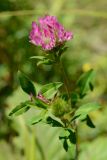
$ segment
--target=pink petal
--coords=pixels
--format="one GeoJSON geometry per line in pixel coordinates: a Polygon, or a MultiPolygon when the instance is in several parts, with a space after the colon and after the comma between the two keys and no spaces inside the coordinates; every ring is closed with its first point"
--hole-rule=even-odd
{"type": "Polygon", "coordinates": [[[29,36],[30,40],[30,42],[36,45],[42,46],[42,48],[46,50],[50,50],[52,49],[61,42],[62,43],[69,40],[73,38],[73,36],[72,32],[70,32],[66,31],[62,25],[60,24],[55,16],[51,16],[47,15],[38,19],[39,23],[38,25],[36,22],[32,22],[32,29],[29,36]]]}

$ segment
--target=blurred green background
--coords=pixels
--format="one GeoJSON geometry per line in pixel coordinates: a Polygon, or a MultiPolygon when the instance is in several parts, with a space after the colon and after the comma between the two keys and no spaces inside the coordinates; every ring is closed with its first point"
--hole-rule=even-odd
{"type": "Polygon", "coordinates": [[[37,68],[35,61],[28,60],[30,56],[39,55],[43,53],[38,48],[29,43],[29,37],[28,39],[32,21],[37,20],[38,17],[47,14],[57,16],[59,20],[68,30],[73,32],[74,36],[73,40],[68,43],[69,48],[63,57],[63,63],[65,67],[71,83],[71,89],[75,81],[81,73],[93,68],[95,69],[96,73],[95,84],[95,88],[94,92],[89,94],[89,96],[84,100],[92,100],[97,101],[103,106],[100,110],[91,114],[91,116],[95,123],[96,127],[95,129],[91,129],[82,124],[79,126],[79,150],[80,148],[79,160],[107,160],[107,1],[105,0],[55,0],[1,0],[0,3],[0,71],[0,160],[71,160],[72,150],[67,154],[64,150],[58,139],[58,130],[54,128],[50,129],[47,125],[28,126],[26,123],[27,119],[33,115],[37,111],[33,110],[21,116],[11,119],[8,116],[9,111],[18,104],[28,98],[20,88],[17,78],[17,73],[18,69],[22,69],[36,84],[44,84],[46,83],[60,80],[59,72],[50,66],[40,66],[37,68]]]}

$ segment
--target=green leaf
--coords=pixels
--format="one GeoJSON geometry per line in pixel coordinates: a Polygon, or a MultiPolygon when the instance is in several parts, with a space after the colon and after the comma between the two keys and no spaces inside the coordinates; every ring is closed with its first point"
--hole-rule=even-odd
{"type": "Polygon", "coordinates": [[[31,95],[36,96],[36,92],[35,88],[33,84],[30,80],[25,74],[20,71],[18,71],[18,76],[21,87],[23,90],[25,92],[30,95],[33,94],[31,95]]]}
{"type": "Polygon", "coordinates": [[[54,63],[54,60],[47,58],[49,57],[39,56],[32,56],[34,57],[30,57],[30,59],[38,59],[39,60],[37,64],[37,66],[42,65],[40,64],[50,65],[54,63]]]}
{"type": "Polygon", "coordinates": [[[69,138],[69,139],[72,144],[76,144],[76,136],[75,132],[70,129],[66,129],[68,130],[70,134],[68,138],[69,138]]]}
{"type": "Polygon", "coordinates": [[[68,101],[69,99],[68,94],[64,93],[60,96],[63,100],[68,101]]]}
{"type": "Polygon", "coordinates": [[[91,128],[95,128],[95,126],[90,117],[87,115],[86,122],[87,125],[91,128]]]}
{"type": "Polygon", "coordinates": [[[67,153],[69,147],[67,141],[67,139],[64,139],[63,143],[63,147],[67,153]]]}
{"type": "Polygon", "coordinates": [[[21,103],[13,109],[9,114],[9,116],[11,116],[16,115],[14,116],[19,115],[20,115],[24,113],[30,109],[31,101],[26,101],[21,103]]]}
{"type": "Polygon", "coordinates": [[[59,139],[62,141],[64,149],[66,150],[64,151],[68,151],[69,148],[71,148],[71,143],[72,145],[76,144],[76,136],[74,131],[69,128],[63,129],[65,128],[63,128],[60,134],[59,139]]]}
{"type": "Polygon", "coordinates": [[[77,103],[79,96],[76,92],[72,92],[71,95],[71,101],[72,105],[75,105],[77,103]]]}
{"type": "Polygon", "coordinates": [[[82,74],[77,82],[77,86],[79,87],[79,91],[82,98],[83,98],[83,94],[84,96],[90,88],[92,90],[93,89],[92,86],[91,82],[94,76],[94,72],[92,68],[91,70],[90,70],[87,72],[82,74]],[[91,84],[91,85],[90,86],[90,84],[91,84]]]}
{"type": "Polygon", "coordinates": [[[61,56],[68,48],[69,47],[64,47],[60,49],[58,53],[59,56],[61,56]]]}
{"type": "Polygon", "coordinates": [[[45,85],[41,88],[40,93],[44,94],[42,95],[44,96],[48,99],[50,99],[54,97],[54,96],[58,91],[58,89],[64,84],[61,82],[53,82],[55,83],[50,83],[45,85]]]}
{"type": "Polygon", "coordinates": [[[59,139],[68,139],[68,136],[69,138],[70,133],[67,129],[63,129],[60,134],[59,139]]]}
{"type": "Polygon", "coordinates": [[[32,59],[37,59],[42,60],[46,58],[43,56],[33,56],[29,58],[32,59]]]}
{"type": "Polygon", "coordinates": [[[99,104],[95,103],[88,103],[86,104],[85,104],[79,107],[76,111],[73,119],[75,119],[84,120],[90,112],[94,111],[100,108],[101,106],[99,104]]]}
{"type": "Polygon", "coordinates": [[[94,87],[92,83],[90,81],[89,86],[91,91],[95,90],[94,89],[94,87]]]}
{"type": "Polygon", "coordinates": [[[49,59],[42,59],[44,60],[40,60],[37,64],[37,66],[42,65],[40,64],[50,65],[54,63],[54,61],[49,59]]]}
{"type": "Polygon", "coordinates": [[[37,98],[35,100],[34,98],[34,103],[37,107],[45,109],[49,108],[49,105],[44,102],[41,100],[37,98]]]}
{"type": "Polygon", "coordinates": [[[52,118],[53,117],[48,116],[46,119],[46,123],[49,124],[53,127],[63,127],[63,124],[57,120],[52,118]]]}
{"type": "Polygon", "coordinates": [[[67,153],[69,147],[68,142],[69,137],[70,133],[69,134],[68,130],[63,128],[60,134],[59,138],[63,144],[63,147],[67,153]]]}
{"type": "Polygon", "coordinates": [[[59,139],[69,139],[72,144],[75,144],[76,142],[76,135],[74,131],[68,128],[69,129],[66,129],[62,130],[61,135],[60,133],[59,139]]]}

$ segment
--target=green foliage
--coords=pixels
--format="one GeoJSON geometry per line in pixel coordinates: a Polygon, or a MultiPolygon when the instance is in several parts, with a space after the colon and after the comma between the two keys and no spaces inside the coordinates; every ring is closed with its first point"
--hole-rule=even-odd
{"type": "Polygon", "coordinates": [[[59,139],[69,139],[71,143],[75,144],[76,142],[76,137],[75,133],[72,129],[68,128],[64,129],[63,129],[59,137],[59,139]]]}
{"type": "Polygon", "coordinates": [[[98,103],[87,103],[85,104],[84,104],[77,109],[76,111],[73,119],[75,119],[75,118],[80,120],[84,120],[90,112],[97,110],[101,107],[98,103]]]}
{"type": "Polygon", "coordinates": [[[67,129],[62,129],[62,130],[59,136],[59,139],[67,139],[69,137],[70,133],[67,129]]]}
{"type": "Polygon", "coordinates": [[[20,71],[18,71],[18,76],[21,87],[23,90],[23,91],[32,96],[32,95],[35,96],[36,96],[36,92],[35,88],[33,84],[30,80],[25,74],[20,71]]]}
{"type": "Polygon", "coordinates": [[[9,114],[9,116],[15,115],[13,116],[18,115],[24,114],[23,113],[28,111],[30,108],[31,107],[37,106],[38,108],[47,109],[49,106],[47,104],[36,98],[32,101],[28,100],[30,101],[26,101],[19,104],[21,105],[16,106],[9,114]]]}
{"type": "Polygon", "coordinates": [[[37,66],[42,65],[40,64],[50,65],[54,63],[55,63],[55,61],[51,59],[48,58],[48,55],[47,57],[45,56],[33,56],[29,59],[38,59],[40,61],[37,62],[37,66]]]}
{"type": "Polygon", "coordinates": [[[87,115],[86,120],[86,124],[91,128],[95,128],[95,126],[90,117],[87,115]]]}
{"type": "Polygon", "coordinates": [[[63,142],[63,147],[67,153],[68,150],[68,146],[69,148],[68,144],[67,139],[64,139],[63,142]]]}
{"type": "Polygon", "coordinates": [[[64,84],[61,82],[52,82],[54,83],[50,83],[45,85],[41,88],[40,93],[41,93],[48,99],[50,99],[54,97],[54,96],[58,91],[58,89],[64,84]]]}
{"type": "Polygon", "coordinates": [[[64,151],[68,151],[68,150],[70,146],[69,147],[69,142],[73,143],[71,144],[76,144],[76,137],[75,132],[71,129],[67,128],[69,129],[63,129],[60,134],[59,139],[62,141],[64,149],[66,150],[64,151]]]}
{"type": "Polygon", "coordinates": [[[37,98],[35,98],[34,101],[34,105],[35,105],[40,108],[46,109],[49,108],[49,105],[37,98]]]}
{"type": "Polygon", "coordinates": [[[37,67],[38,66],[42,64],[49,65],[51,65],[55,62],[52,60],[48,59],[44,59],[40,61],[37,63],[37,67]]]}
{"type": "Polygon", "coordinates": [[[58,52],[58,56],[61,56],[66,50],[67,52],[68,47],[64,46],[61,48],[60,49],[58,52]]]}
{"type": "MultiPolygon", "coordinates": [[[[23,91],[32,96],[31,99],[32,106],[36,106],[40,109],[45,109],[45,110],[31,119],[30,119],[29,123],[33,125],[38,123],[42,121],[48,124],[52,127],[59,127],[63,128],[62,135],[59,136],[59,139],[62,141],[63,145],[64,150],[65,148],[66,153],[70,147],[70,144],[74,144],[74,146],[77,142],[76,135],[76,120],[86,121],[86,124],[92,128],[96,128],[95,127],[92,121],[88,115],[91,112],[96,110],[100,108],[100,106],[96,103],[90,103],[84,104],[79,107],[77,103],[79,99],[81,99],[87,94],[89,90],[93,91],[93,86],[91,82],[94,74],[93,70],[92,69],[82,75],[77,82],[77,88],[69,94],[69,92],[68,85],[64,84],[67,89],[68,91],[68,96],[65,92],[65,97],[64,94],[57,94],[59,89],[63,84],[62,82],[57,82],[49,83],[41,87],[36,97],[36,93],[35,88],[33,84],[28,77],[23,74],[22,72],[18,72],[19,80],[23,91]]],[[[50,64],[51,60],[53,64],[53,59],[51,56],[51,54],[54,54],[55,62],[61,63],[60,60],[60,55],[68,48],[64,48],[59,46],[52,50],[52,53],[49,50],[50,54],[50,57],[47,53],[46,56],[35,56],[30,58],[33,59],[39,59],[37,65],[40,64],[50,64]]],[[[9,114],[10,116],[14,114],[20,114],[25,112],[30,108],[26,107],[29,103],[24,104],[24,105],[19,106],[12,110],[13,111],[9,114]]],[[[65,74],[64,72],[64,76],[66,76],[65,74]]]]}
{"type": "Polygon", "coordinates": [[[54,118],[49,116],[46,118],[46,123],[52,126],[52,127],[63,127],[63,124],[56,118],[55,117],[54,118]],[[55,119],[54,119],[55,118],[55,119]]]}
{"type": "Polygon", "coordinates": [[[33,56],[29,58],[31,59],[35,59],[42,60],[46,59],[45,56],[33,56]]]}
{"type": "Polygon", "coordinates": [[[39,99],[35,98],[37,99],[34,99],[34,105],[35,105],[40,108],[46,109],[50,106],[39,99]]]}
{"type": "Polygon", "coordinates": [[[74,144],[76,144],[76,133],[70,129],[68,129],[69,134],[70,132],[69,138],[70,142],[74,144]]]}
{"type": "Polygon", "coordinates": [[[76,92],[72,92],[71,95],[71,102],[73,108],[77,102],[79,98],[79,96],[76,92]]]}
{"type": "MultiPolygon", "coordinates": [[[[30,105],[35,106],[39,107],[37,108],[48,109],[49,107],[49,105],[40,99],[38,98],[36,98],[35,97],[31,100],[33,101],[27,101],[22,103],[14,108],[9,115],[10,115],[10,116],[14,114],[15,115],[16,115],[26,112],[29,108],[28,106],[30,105]]],[[[53,97],[57,92],[59,87],[61,87],[62,83],[60,82],[55,82],[57,83],[52,83],[45,85],[41,88],[40,93],[42,93],[45,97],[49,98],[48,99],[53,97]]],[[[33,96],[35,93],[35,89],[33,84],[32,83],[23,73],[19,72],[18,74],[19,74],[20,83],[23,90],[28,93],[34,93],[33,96]]]]}
{"type": "Polygon", "coordinates": [[[88,90],[90,90],[88,89],[93,90],[93,86],[91,82],[94,75],[94,72],[92,68],[91,70],[90,70],[87,72],[81,75],[78,81],[77,80],[77,85],[79,89],[80,98],[84,97],[87,93],[88,90]]]}
{"type": "Polygon", "coordinates": [[[26,112],[30,109],[31,101],[26,101],[21,103],[13,109],[9,114],[9,116],[11,116],[16,115],[14,116],[19,115],[20,115],[26,112]]]}

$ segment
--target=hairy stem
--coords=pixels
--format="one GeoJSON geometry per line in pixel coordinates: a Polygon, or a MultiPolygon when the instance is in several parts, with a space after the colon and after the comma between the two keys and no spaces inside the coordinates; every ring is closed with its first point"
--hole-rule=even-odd
{"type": "Polygon", "coordinates": [[[76,149],[75,156],[75,160],[78,160],[79,147],[78,142],[78,127],[76,123],[75,122],[75,126],[76,138],[76,149]]]}
{"type": "Polygon", "coordinates": [[[69,82],[65,71],[62,63],[60,59],[59,66],[60,64],[60,69],[63,76],[65,88],[67,92],[68,96],[69,97],[70,97],[69,84],[69,82]]]}
{"type": "MultiPolygon", "coordinates": [[[[68,94],[69,99],[70,97],[70,92],[69,88],[70,84],[67,76],[62,63],[60,59],[59,65],[60,63],[60,69],[63,76],[64,80],[65,87],[68,94]]],[[[78,160],[79,147],[78,144],[78,125],[76,120],[74,123],[74,125],[76,136],[76,142],[75,151],[75,155],[74,160],[78,160]]]]}

